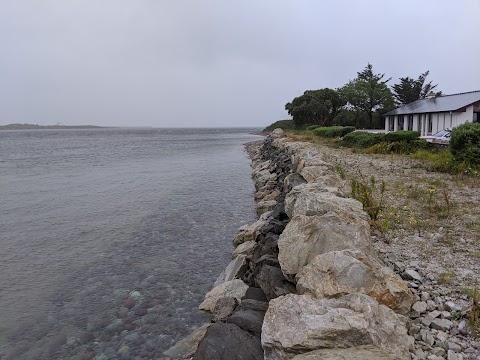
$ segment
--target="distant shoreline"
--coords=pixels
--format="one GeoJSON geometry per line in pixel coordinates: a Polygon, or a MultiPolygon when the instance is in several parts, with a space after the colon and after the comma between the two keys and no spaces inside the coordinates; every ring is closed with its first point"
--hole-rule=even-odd
{"type": "Polygon", "coordinates": [[[24,124],[9,124],[7,125],[0,125],[0,130],[25,130],[48,129],[78,129],[107,128],[102,126],[88,125],[75,125],[71,126],[63,125],[46,125],[24,124]]]}

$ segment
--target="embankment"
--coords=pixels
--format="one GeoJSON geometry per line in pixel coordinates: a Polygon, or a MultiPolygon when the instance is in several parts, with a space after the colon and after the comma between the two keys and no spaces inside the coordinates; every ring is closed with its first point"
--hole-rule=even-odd
{"type": "Polygon", "coordinates": [[[258,220],[253,224],[240,228],[234,239],[235,248],[231,262],[217,280],[214,289],[207,294],[199,309],[213,313],[212,324],[206,325],[165,353],[172,358],[192,358],[195,360],[272,359],[410,359],[409,352],[413,347],[413,337],[407,335],[408,314],[414,301],[414,296],[403,280],[377,258],[372,249],[369,218],[358,201],[348,197],[340,191],[342,181],[336,174],[332,165],[324,161],[321,154],[310,144],[290,141],[275,133],[265,139],[253,158],[253,178],[255,182],[258,220]]]}

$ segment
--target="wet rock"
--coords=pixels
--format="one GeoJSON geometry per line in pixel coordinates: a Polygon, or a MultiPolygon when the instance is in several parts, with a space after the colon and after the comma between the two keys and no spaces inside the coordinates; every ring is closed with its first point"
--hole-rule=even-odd
{"type": "Polygon", "coordinates": [[[222,283],[235,279],[241,279],[245,273],[247,269],[247,263],[245,255],[239,255],[233,259],[215,281],[214,286],[218,286],[222,283]]]}
{"type": "Polygon", "coordinates": [[[205,299],[199,306],[199,309],[212,312],[218,299],[225,297],[234,297],[239,301],[245,294],[248,288],[248,286],[242,280],[236,279],[221,284],[216,287],[206,294],[205,299]]]}
{"type": "Polygon", "coordinates": [[[266,312],[262,311],[246,310],[237,310],[230,316],[226,320],[227,323],[232,323],[236,325],[242,329],[251,333],[259,338],[261,334],[262,330],[263,319],[266,312]]]}
{"type": "Polygon", "coordinates": [[[377,303],[374,299],[362,294],[354,294],[335,299],[317,299],[304,295],[288,295],[271,300],[265,316],[262,335],[262,343],[265,353],[265,359],[287,359],[300,352],[306,352],[323,348],[340,348],[365,345],[372,345],[385,350],[401,358],[408,355],[408,339],[406,327],[406,320],[403,316],[395,314],[391,309],[377,303]]]}
{"type": "Polygon", "coordinates": [[[207,330],[211,324],[204,324],[189,335],[181,340],[162,354],[168,356],[173,359],[180,359],[192,354],[196,351],[199,343],[204,336],[207,330]]]}
{"type": "Polygon", "coordinates": [[[273,266],[265,265],[261,267],[261,269],[256,277],[256,281],[260,287],[264,292],[268,300],[281,296],[288,294],[296,293],[295,286],[284,278],[282,271],[278,268],[273,266]]]}
{"type": "Polygon", "coordinates": [[[324,215],[317,215],[313,216],[299,215],[295,216],[288,224],[278,240],[279,255],[278,256],[283,273],[287,280],[295,281],[295,275],[305,266],[318,255],[332,251],[348,249],[354,248],[366,254],[371,254],[370,229],[368,222],[354,217],[346,213],[342,214],[330,212],[324,215]]]}
{"type": "Polygon", "coordinates": [[[318,298],[335,298],[345,295],[359,292],[369,295],[380,303],[403,315],[409,312],[413,302],[413,295],[401,278],[390,269],[381,265],[378,261],[356,250],[347,249],[347,250],[329,252],[317,256],[296,275],[297,283],[297,290],[299,294],[308,294],[318,298]]]}
{"type": "Polygon", "coordinates": [[[233,313],[238,304],[238,300],[236,298],[232,297],[223,297],[225,298],[220,298],[216,303],[216,304],[212,313],[213,315],[212,321],[215,322],[223,321],[224,320],[233,313]]]}
{"type": "Polygon", "coordinates": [[[236,324],[216,323],[209,327],[205,335],[199,344],[197,349],[192,360],[263,360],[263,352],[259,338],[241,329],[236,324]]]}

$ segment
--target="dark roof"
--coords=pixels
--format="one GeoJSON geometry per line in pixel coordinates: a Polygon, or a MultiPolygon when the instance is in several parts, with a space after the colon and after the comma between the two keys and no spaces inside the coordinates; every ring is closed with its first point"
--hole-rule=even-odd
{"type": "Polygon", "coordinates": [[[423,113],[446,112],[459,110],[480,100],[480,90],[476,91],[462,93],[449,95],[439,96],[429,99],[421,99],[405,105],[384,114],[382,116],[413,114],[423,113]]]}

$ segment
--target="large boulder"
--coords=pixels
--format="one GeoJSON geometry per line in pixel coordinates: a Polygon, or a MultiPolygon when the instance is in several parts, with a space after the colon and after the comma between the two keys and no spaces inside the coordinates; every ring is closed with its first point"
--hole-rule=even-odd
{"type": "Polygon", "coordinates": [[[263,352],[259,338],[239,328],[237,325],[228,323],[215,323],[209,327],[204,337],[200,342],[192,360],[263,360],[263,352]]]}
{"type": "Polygon", "coordinates": [[[345,197],[336,187],[328,187],[319,183],[309,183],[300,185],[292,189],[285,199],[285,210],[288,216],[292,218],[297,215],[306,215],[310,216],[317,215],[322,215],[329,212],[346,213],[350,213],[352,217],[365,220],[367,223],[370,219],[368,214],[363,211],[363,207],[361,203],[354,199],[345,197]]]}
{"type": "Polygon", "coordinates": [[[306,181],[300,174],[295,172],[295,173],[288,174],[284,179],[283,184],[283,190],[286,194],[287,193],[296,186],[307,183],[306,182],[306,181]]]}
{"type": "Polygon", "coordinates": [[[208,323],[200,327],[195,330],[189,335],[178,342],[163,353],[165,355],[173,359],[178,359],[186,357],[193,354],[196,350],[200,341],[204,336],[208,328],[212,324],[208,323]]]}
{"type": "Polygon", "coordinates": [[[261,228],[268,223],[268,218],[271,213],[267,212],[262,214],[258,220],[254,223],[241,226],[238,230],[238,232],[233,241],[235,247],[245,242],[250,241],[254,241],[259,233],[261,228]]]}
{"type": "Polygon", "coordinates": [[[371,345],[385,350],[395,355],[399,360],[408,355],[408,338],[405,317],[397,314],[385,306],[380,304],[370,297],[362,294],[352,294],[336,299],[316,299],[306,295],[288,295],[271,300],[265,316],[262,331],[262,343],[266,360],[292,359],[296,355],[314,350],[326,348],[345,348],[364,345],[371,345]]]}
{"type": "Polygon", "coordinates": [[[284,130],[280,128],[277,128],[273,130],[271,134],[274,137],[280,137],[284,136],[284,130]]]}
{"type": "Polygon", "coordinates": [[[253,253],[255,249],[256,243],[255,241],[251,240],[246,242],[242,243],[235,248],[232,254],[232,258],[235,258],[240,255],[244,255],[247,256],[253,253]]]}
{"type": "Polygon", "coordinates": [[[357,347],[354,347],[342,349],[322,349],[313,351],[295,356],[292,360],[409,360],[411,357],[399,357],[399,356],[373,346],[361,346],[357,347]]]}
{"type": "Polygon", "coordinates": [[[236,325],[242,329],[242,330],[247,331],[260,338],[262,329],[263,319],[266,311],[259,311],[247,309],[241,309],[236,311],[230,316],[226,320],[227,323],[232,323],[236,325]]]}
{"type": "Polygon", "coordinates": [[[405,315],[409,312],[414,300],[413,294],[402,279],[389,268],[381,265],[376,259],[369,257],[357,250],[334,251],[323,254],[317,256],[296,275],[298,293],[311,295],[317,298],[337,298],[344,295],[358,292],[366,294],[372,297],[382,304],[401,314],[405,315]]]}
{"type": "Polygon", "coordinates": [[[324,186],[334,187],[338,187],[342,185],[340,178],[332,172],[331,168],[326,168],[322,166],[310,166],[304,167],[301,172],[301,176],[309,183],[315,182],[324,186]]]}
{"type": "Polygon", "coordinates": [[[222,283],[235,279],[241,279],[247,270],[248,266],[245,255],[239,255],[233,259],[215,281],[214,286],[218,286],[222,283]]]}
{"type": "Polygon", "coordinates": [[[248,287],[241,279],[235,279],[230,281],[225,282],[219,285],[206,294],[204,301],[199,305],[199,309],[202,310],[213,312],[214,309],[217,302],[220,298],[229,297],[233,297],[240,301],[247,291],[248,287]]]}
{"type": "Polygon", "coordinates": [[[295,275],[306,265],[318,255],[331,251],[348,249],[353,248],[358,249],[364,253],[370,255],[372,251],[371,249],[370,232],[369,223],[360,218],[355,217],[346,212],[342,213],[329,212],[323,215],[312,216],[300,215],[295,216],[288,224],[278,240],[279,255],[278,256],[282,271],[287,280],[291,281],[295,281],[295,275]]]}

